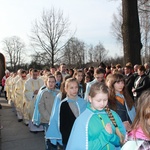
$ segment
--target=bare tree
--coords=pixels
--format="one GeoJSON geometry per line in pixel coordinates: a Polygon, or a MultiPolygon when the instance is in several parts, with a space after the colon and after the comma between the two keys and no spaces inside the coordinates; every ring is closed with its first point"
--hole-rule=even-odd
{"type": "Polygon", "coordinates": [[[64,53],[64,57],[63,60],[64,60],[66,64],[70,65],[73,64],[77,64],[78,68],[79,67],[83,66],[81,65],[85,63],[85,43],[82,41],[74,37],[70,39],[68,43],[65,47],[64,53]]]}
{"type": "Polygon", "coordinates": [[[106,58],[108,53],[108,49],[107,51],[102,44],[102,43],[99,42],[94,48],[94,52],[93,56],[94,60],[97,60],[95,61],[100,62],[105,61],[106,58]]]}
{"type": "Polygon", "coordinates": [[[142,51],[142,55],[144,59],[141,61],[144,63],[149,61],[150,59],[150,0],[139,0],[139,14],[140,20],[141,34],[143,46],[142,51]]]}
{"type": "Polygon", "coordinates": [[[150,0],[138,0],[138,5],[140,13],[141,12],[150,12],[150,0]]]}
{"type": "Polygon", "coordinates": [[[117,14],[113,14],[113,21],[111,25],[111,33],[116,39],[119,43],[123,44],[123,40],[121,28],[123,19],[122,17],[122,13],[120,8],[119,6],[118,13],[117,14]]]}
{"type": "Polygon", "coordinates": [[[88,54],[89,62],[93,62],[93,58],[94,48],[92,44],[88,47],[88,54]]]}
{"type": "Polygon", "coordinates": [[[32,61],[33,62],[38,63],[36,64],[46,65],[44,64],[49,64],[49,60],[50,60],[46,52],[42,52],[44,53],[36,53],[31,55],[32,61]]]}
{"type": "Polygon", "coordinates": [[[69,26],[70,24],[68,19],[66,18],[64,18],[63,12],[60,10],[56,11],[53,7],[51,10],[47,11],[43,11],[43,13],[41,19],[42,20],[35,21],[35,22],[32,29],[32,35],[30,36],[32,43],[36,49],[36,50],[39,54],[45,52],[45,53],[49,58],[50,64],[53,66],[57,61],[63,57],[62,52],[69,38],[67,38],[67,36],[69,32],[69,26]]]}
{"type": "Polygon", "coordinates": [[[11,37],[10,37],[3,40],[4,47],[3,48],[3,49],[6,54],[6,61],[9,65],[10,63],[11,68],[13,68],[13,70],[17,70],[17,66],[21,65],[23,62],[23,53],[25,52],[23,52],[25,48],[25,44],[24,43],[19,37],[15,36],[11,37]]]}

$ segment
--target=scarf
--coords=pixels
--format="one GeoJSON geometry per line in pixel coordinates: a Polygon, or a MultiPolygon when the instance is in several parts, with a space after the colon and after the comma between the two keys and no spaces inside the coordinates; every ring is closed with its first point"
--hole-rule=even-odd
{"type": "Polygon", "coordinates": [[[125,99],[122,93],[123,92],[119,93],[116,93],[116,100],[122,104],[123,106],[125,102],[125,99]]]}

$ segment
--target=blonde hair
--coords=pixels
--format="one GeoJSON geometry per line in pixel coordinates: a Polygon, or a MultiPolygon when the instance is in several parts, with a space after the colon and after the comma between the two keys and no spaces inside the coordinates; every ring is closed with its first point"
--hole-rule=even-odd
{"type": "Polygon", "coordinates": [[[136,112],[136,116],[134,120],[132,125],[132,129],[133,129],[137,130],[139,126],[141,127],[145,135],[150,139],[150,124],[148,124],[148,120],[150,119],[150,89],[149,89],[145,91],[144,91],[138,99],[136,112]]]}
{"type": "Polygon", "coordinates": [[[67,89],[69,84],[69,83],[74,82],[76,82],[78,86],[78,82],[77,79],[73,78],[68,78],[65,82],[65,89],[67,89]]]}
{"type": "Polygon", "coordinates": [[[92,85],[91,86],[89,94],[89,96],[94,97],[95,97],[95,95],[101,92],[101,93],[105,93],[108,94],[108,89],[106,85],[103,83],[97,82],[92,85]]]}
{"type": "Polygon", "coordinates": [[[105,85],[106,83],[107,87],[109,87],[109,83],[111,78],[113,75],[112,74],[108,74],[108,75],[105,80],[105,85]]]}

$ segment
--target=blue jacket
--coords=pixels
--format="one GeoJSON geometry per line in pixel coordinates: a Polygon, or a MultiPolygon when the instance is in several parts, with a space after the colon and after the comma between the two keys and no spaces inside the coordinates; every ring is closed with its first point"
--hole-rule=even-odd
{"type": "Polygon", "coordinates": [[[90,91],[91,85],[92,85],[97,82],[99,82],[95,79],[92,81],[87,83],[86,88],[85,94],[84,97],[85,100],[88,101],[88,96],[90,91]]]}
{"type": "Polygon", "coordinates": [[[42,91],[42,88],[41,88],[38,93],[37,97],[36,98],[35,104],[34,111],[32,119],[33,124],[37,125],[38,126],[39,126],[41,122],[39,121],[41,120],[40,117],[41,116],[39,110],[39,106],[38,106],[42,96],[45,91],[52,92],[55,97],[57,92],[58,94],[58,90],[56,88],[56,92],[52,91],[47,88],[44,88],[42,91]]]}
{"type": "MultiPolygon", "coordinates": [[[[86,110],[77,118],[72,129],[69,139],[66,149],[67,150],[111,150],[120,149],[120,145],[119,138],[115,133],[115,128],[109,118],[106,112],[103,110],[100,111],[96,110],[95,111],[90,109],[90,104],[88,104],[88,106],[86,110]],[[105,125],[108,123],[110,123],[112,127],[113,133],[114,134],[109,134],[105,129],[105,125]],[[101,119],[99,118],[98,117],[99,114],[101,117],[101,119]],[[103,122],[101,120],[102,118],[103,122]]],[[[125,128],[119,116],[115,112],[111,110],[112,113],[115,119],[119,129],[121,133],[125,136],[126,132],[125,128]]]]}
{"type": "Polygon", "coordinates": [[[57,142],[62,145],[63,145],[62,140],[62,136],[59,128],[60,126],[60,108],[62,103],[66,101],[69,103],[71,102],[75,102],[78,108],[79,112],[80,115],[84,110],[85,110],[87,102],[83,99],[77,96],[77,99],[76,100],[72,100],[67,97],[61,101],[61,96],[62,95],[58,94],[55,99],[54,102],[53,108],[52,109],[52,113],[50,118],[49,127],[46,133],[45,139],[50,139],[51,143],[55,145],[57,144],[57,142]]]}
{"type": "Polygon", "coordinates": [[[32,120],[33,124],[37,125],[38,127],[40,124],[40,115],[39,111],[38,106],[39,103],[43,93],[49,89],[45,88],[44,89],[42,88],[46,86],[42,86],[39,91],[36,98],[34,109],[32,120]]]}

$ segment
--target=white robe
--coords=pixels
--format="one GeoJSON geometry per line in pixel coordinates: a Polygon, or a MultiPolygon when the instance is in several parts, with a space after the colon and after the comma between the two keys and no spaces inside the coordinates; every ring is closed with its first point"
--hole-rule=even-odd
{"type": "Polygon", "coordinates": [[[23,119],[24,113],[27,113],[23,111],[23,106],[25,105],[24,102],[25,101],[24,98],[24,94],[23,90],[24,92],[24,87],[26,80],[23,80],[21,77],[17,82],[15,86],[15,96],[16,108],[18,116],[18,119],[23,119]]]}
{"type": "Polygon", "coordinates": [[[15,76],[12,80],[12,93],[11,97],[13,102],[14,102],[14,106],[16,107],[16,103],[15,92],[15,87],[17,82],[20,78],[20,76],[19,75],[15,76]]]}
{"type": "Polygon", "coordinates": [[[29,78],[25,83],[24,93],[26,101],[28,102],[28,106],[27,110],[28,108],[29,121],[30,119],[29,124],[30,131],[43,131],[43,127],[42,126],[38,127],[37,128],[34,124],[33,126],[31,119],[32,121],[32,118],[34,110],[34,106],[37,94],[36,96],[34,93],[35,90],[39,90],[44,84],[43,80],[39,78],[37,79],[35,79],[29,78]]]}

